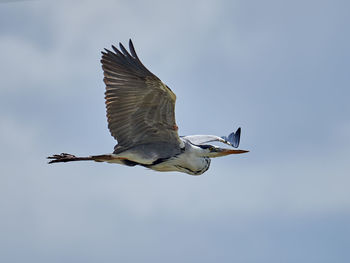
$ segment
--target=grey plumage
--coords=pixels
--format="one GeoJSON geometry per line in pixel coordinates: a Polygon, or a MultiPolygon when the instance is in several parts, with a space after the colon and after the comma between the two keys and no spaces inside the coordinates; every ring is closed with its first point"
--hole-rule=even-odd
{"type": "Polygon", "coordinates": [[[115,152],[115,154],[138,145],[160,143],[166,142],[169,148],[180,148],[181,142],[178,135],[174,112],[176,97],[174,93],[142,64],[138,57],[130,39],[129,46],[131,54],[120,44],[121,52],[113,46],[114,53],[106,49],[102,54],[101,62],[104,73],[104,81],[106,85],[105,97],[106,101],[108,125],[110,131],[112,135],[118,142],[115,152]]]}

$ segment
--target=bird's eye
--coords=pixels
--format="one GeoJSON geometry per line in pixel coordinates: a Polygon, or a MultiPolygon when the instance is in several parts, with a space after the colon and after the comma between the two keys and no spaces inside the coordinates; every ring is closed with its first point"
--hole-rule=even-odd
{"type": "Polygon", "coordinates": [[[212,146],[208,149],[211,151],[212,151],[216,148],[213,146],[212,146]]]}

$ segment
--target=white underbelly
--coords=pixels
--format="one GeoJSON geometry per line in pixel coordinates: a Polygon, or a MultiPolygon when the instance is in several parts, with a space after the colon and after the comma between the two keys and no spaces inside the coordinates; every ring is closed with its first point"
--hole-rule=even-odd
{"type": "Polygon", "coordinates": [[[210,163],[210,159],[208,158],[196,157],[191,157],[187,155],[181,155],[176,157],[175,157],[158,164],[151,167],[148,168],[150,168],[157,171],[175,171],[182,172],[193,175],[199,175],[203,173],[208,170],[210,163]]]}

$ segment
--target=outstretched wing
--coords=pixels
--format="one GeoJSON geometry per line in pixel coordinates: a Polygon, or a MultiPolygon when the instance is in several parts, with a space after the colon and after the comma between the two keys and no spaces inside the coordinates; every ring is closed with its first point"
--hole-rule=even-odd
{"type": "Polygon", "coordinates": [[[235,148],[238,148],[240,140],[241,128],[238,128],[236,132],[232,132],[229,136],[224,136],[220,137],[213,135],[198,135],[184,136],[183,138],[188,140],[192,143],[198,145],[216,141],[229,145],[235,148]]]}
{"type": "Polygon", "coordinates": [[[132,147],[136,145],[164,142],[174,145],[181,145],[182,143],[178,135],[174,110],[176,97],[174,93],[142,64],[137,55],[130,39],[129,44],[130,54],[120,42],[120,52],[116,47],[112,46],[114,52],[106,49],[102,53],[102,57],[101,61],[104,74],[104,80],[106,87],[105,97],[107,110],[108,127],[112,136],[118,141],[117,149],[123,149],[132,147]]]}

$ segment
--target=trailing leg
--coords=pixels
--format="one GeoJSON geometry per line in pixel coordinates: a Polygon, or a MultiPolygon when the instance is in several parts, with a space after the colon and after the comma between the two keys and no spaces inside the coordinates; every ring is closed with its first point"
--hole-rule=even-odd
{"type": "Polygon", "coordinates": [[[86,161],[93,160],[93,158],[91,157],[77,157],[71,154],[63,153],[59,154],[58,156],[58,154],[51,156],[47,157],[47,159],[50,159],[49,164],[53,163],[62,162],[80,161],[86,161]]]}

